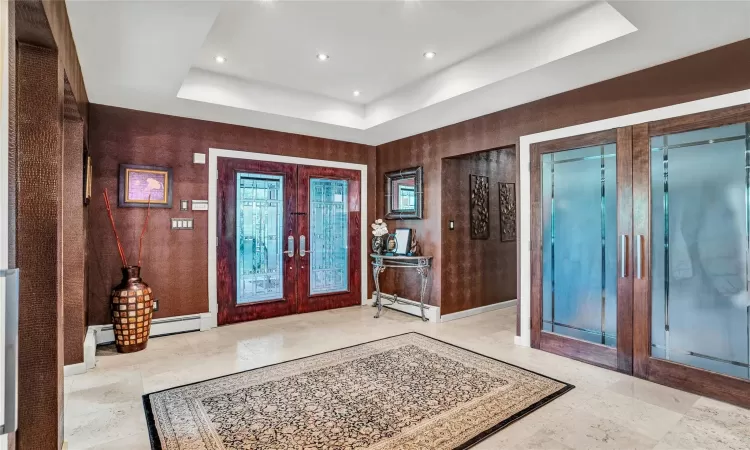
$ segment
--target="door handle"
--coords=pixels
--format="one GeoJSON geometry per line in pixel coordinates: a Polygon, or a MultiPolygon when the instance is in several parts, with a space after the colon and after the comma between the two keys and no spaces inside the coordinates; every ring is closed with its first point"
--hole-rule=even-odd
{"type": "Polygon", "coordinates": [[[17,368],[18,358],[18,328],[19,280],[19,269],[0,270],[0,278],[4,279],[5,289],[5,343],[4,404],[4,412],[2,424],[0,428],[0,434],[7,434],[17,431],[17,412],[18,372],[17,368]]]}
{"type": "Polygon", "coordinates": [[[303,235],[300,236],[299,255],[300,257],[304,257],[307,253],[311,253],[313,252],[309,250],[305,250],[306,242],[306,237],[303,235]]]}
{"type": "Polygon", "coordinates": [[[636,275],[638,279],[643,279],[643,247],[644,235],[638,235],[636,239],[636,275]]]}
{"type": "Polygon", "coordinates": [[[294,256],[294,236],[290,235],[287,240],[287,250],[283,253],[286,253],[289,258],[290,256],[290,258],[294,256]]]}
{"type": "Polygon", "coordinates": [[[627,256],[628,252],[627,251],[627,241],[628,235],[620,235],[620,277],[625,279],[628,275],[627,266],[628,261],[627,256]]]}

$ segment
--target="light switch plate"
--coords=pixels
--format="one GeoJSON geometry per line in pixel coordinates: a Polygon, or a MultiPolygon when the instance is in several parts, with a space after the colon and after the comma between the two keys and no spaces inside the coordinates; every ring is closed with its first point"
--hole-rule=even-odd
{"type": "Polygon", "coordinates": [[[171,218],[171,229],[176,230],[193,230],[193,218],[171,218]]]}
{"type": "Polygon", "coordinates": [[[206,200],[192,200],[192,210],[195,211],[207,211],[208,209],[208,201],[206,200]]]}
{"type": "Polygon", "coordinates": [[[193,163],[196,164],[205,164],[206,162],[206,154],[204,153],[194,153],[193,156],[193,163]]]}

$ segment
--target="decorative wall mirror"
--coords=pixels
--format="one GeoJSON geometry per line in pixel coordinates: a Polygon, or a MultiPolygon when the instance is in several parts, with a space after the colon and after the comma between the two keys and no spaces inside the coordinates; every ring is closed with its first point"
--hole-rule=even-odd
{"type": "Polygon", "coordinates": [[[423,213],[423,170],[421,166],[412,168],[389,172],[385,174],[386,215],[385,219],[422,219],[423,213]]]}

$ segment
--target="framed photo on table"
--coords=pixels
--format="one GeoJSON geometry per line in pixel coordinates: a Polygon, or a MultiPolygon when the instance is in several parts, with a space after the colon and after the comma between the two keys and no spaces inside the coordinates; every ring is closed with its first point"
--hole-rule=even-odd
{"type": "Polygon", "coordinates": [[[120,164],[119,169],[119,186],[118,207],[147,207],[149,203],[152,208],[172,208],[172,185],[173,179],[172,168],[165,167],[125,164],[120,164]]]}

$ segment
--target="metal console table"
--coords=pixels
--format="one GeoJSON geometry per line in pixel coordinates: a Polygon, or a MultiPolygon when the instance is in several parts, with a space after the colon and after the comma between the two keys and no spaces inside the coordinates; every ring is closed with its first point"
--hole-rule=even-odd
{"type": "MultiPolygon", "coordinates": [[[[378,318],[381,313],[383,304],[382,301],[379,280],[380,274],[388,268],[398,268],[415,269],[419,274],[421,278],[420,307],[421,316],[423,321],[427,321],[424,311],[424,298],[433,257],[431,256],[390,256],[375,254],[371,254],[373,270],[373,275],[376,291],[376,301],[374,305],[378,307],[378,311],[374,317],[378,318]]],[[[389,305],[397,303],[400,304],[409,304],[395,297],[389,305]]]]}

